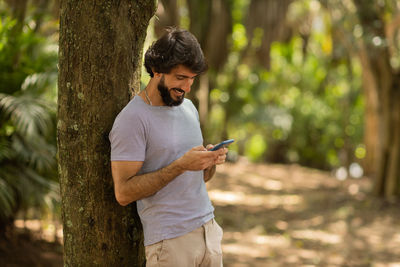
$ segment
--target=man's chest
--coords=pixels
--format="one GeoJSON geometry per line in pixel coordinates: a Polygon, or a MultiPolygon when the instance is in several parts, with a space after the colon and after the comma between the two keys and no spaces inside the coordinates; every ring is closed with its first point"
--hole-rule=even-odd
{"type": "Polygon", "coordinates": [[[163,116],[157,116],[151,124],[147,132],[146,145],[146,157],[163,157],[167,156],[175,157],[183,155],[187,151],[196,146],[202,145],[203,141],[200,125],[196,116],[196,114],[189,112],[179,112],[181,113],[166,114],[163,116]]]}

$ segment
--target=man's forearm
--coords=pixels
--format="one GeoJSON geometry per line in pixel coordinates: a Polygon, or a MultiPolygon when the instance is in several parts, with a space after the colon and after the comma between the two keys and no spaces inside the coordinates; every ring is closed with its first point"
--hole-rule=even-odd
{"type": "Polygon", "coordinates": [[[120,190],[124,200],[125,205],[130,203],[152,195],[159,191],[161,189],[178,176],[185,172],[175,161],[169,165],[165,167],[154,172],[149,173],[140,175],[135,175],[127,179],[120,190]]]}

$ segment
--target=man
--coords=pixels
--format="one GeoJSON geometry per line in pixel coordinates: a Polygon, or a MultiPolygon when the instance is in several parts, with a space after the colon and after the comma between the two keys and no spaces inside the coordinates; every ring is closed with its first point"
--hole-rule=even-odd
{"type": "Polygon", "coordinates": [[[110,133],[111,149],[111,163],[116,199],[122,206],[137,201],[137,208],[143,227],[147,266],[170,266],[174,267],[207,266],[222,266],[222,253],[221,248],[222,230],[214,220],[213,207],[209,199],[205,184],[215,174],[215,166],[225,162],[227,149],[223,148],[215,151],[209,151],[214,145],[203,146],[203,140],[197,111],[190,100],[183,98],[189,92],[194,79],[207,68],[201,48],[195,37],[186,30],[171,29],[151,46],[145,54],[145,67],[151,78],[145,89],[138,95],[133,98],[117,117],[110,133]]]}

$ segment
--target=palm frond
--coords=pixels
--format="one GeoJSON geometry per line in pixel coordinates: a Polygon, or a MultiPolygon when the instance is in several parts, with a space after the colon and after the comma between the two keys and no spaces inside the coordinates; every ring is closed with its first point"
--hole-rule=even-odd
{"type": "Polygon", "coordinates": [[[21,87],[22,92],[29,92],[30,94],[37,95],[43,95],[46,91],[46,90],[55,86],[57,81],[58,76],[56,71],[48,71],[50,72],[35,73],[25,78],[25,79],[21,87]]]}
{"type": "Polygon", "coordinates": [[[33,97],[29,95],[24,95],[17,97],[10,95],[0,94],[0,112],[2,109],[4,116],[9,118],[16,131],[20,133],[23,136],[30,136],[40,134],[47,134],[52,127],[53,123],[50,115],[45,106],[39,101],[33,97]]]}
{"type": "Polygon", "coordinates": [[[12,147],[15,152],[17,157],[22,161],[20,162],[25,162],[32,168],[39,172],[43,172],[50,169],[55,168],[56,164],[56,159],[55,157],[56,153],[56,149],[54,145],[50,144],[41,136],[32,136],[29,138],[25,138],[17,134],[12,136],[12,147]]]}
{"type": "Polygon", "coordinates": [[[12,159],[15,155],[15,151],[12,149],[10,141],[9,142],[8,138],[1,138],[0,141],[0,163],[4,160],[8,160],[12,159]]]}
{"type": "Polygon", "coordinates": [[[15,193],[14,189],[9,186],[2,178],[0,175],[0,218],[6,218],[12,214],[14,206],[15,206],[15,193]]]}
{"type": "Polygon", "coordinates": [[[59,200],[55,196],[57,193],[58,187],[56,182],[42,176],[30,168],[19,164],[14,163],[4,164],[0,170],[0,185],[2,190],[0,190],[0,211],[4,210],[1,216],[5,216],[13,211],[14,206],[25,207],[25,208],[34,206],[39,207],[49,205],[44,197],[49,194],[48,198],[54,199],[55,201],[59,200]]]}

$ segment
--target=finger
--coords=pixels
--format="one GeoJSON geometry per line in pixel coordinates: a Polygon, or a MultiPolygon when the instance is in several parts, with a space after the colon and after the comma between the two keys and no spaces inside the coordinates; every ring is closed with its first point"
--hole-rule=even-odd
{"type": "Polygon", "coordinates": [[[225,163],[225,159],[221,159],[223,160],[219,159],[215,164],[216,165],[220,165],[224,163],[225,163]]]}
{"type": "Polygon", "coordinates": [[[205,151],[208,149],[204,148],[205,147],[201,145],[199,146],[193,147],[192,150],[195,151],[205,151]]]}
{"type": "Polygon", "coordinates": [[[222,156],[227,154],[228,150],[227,148],[223,148],[218,150],[217,151],[219,156],[222,156]]]}

